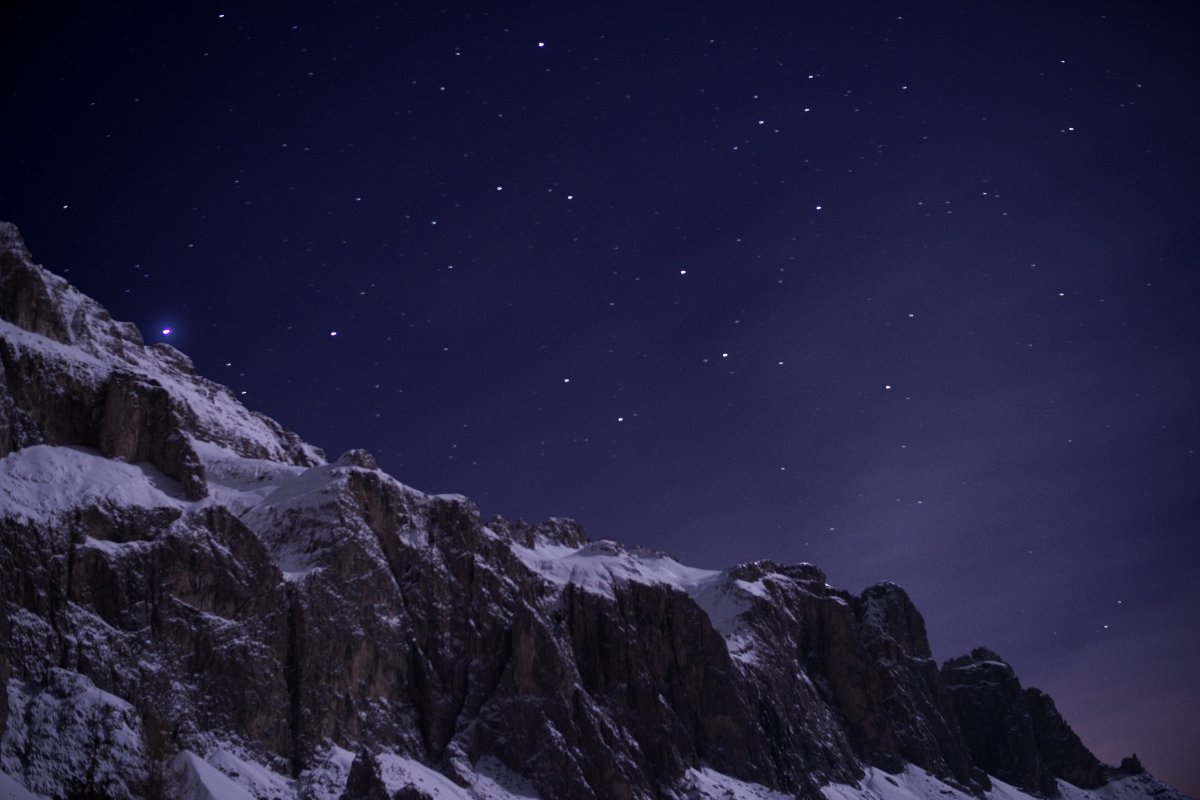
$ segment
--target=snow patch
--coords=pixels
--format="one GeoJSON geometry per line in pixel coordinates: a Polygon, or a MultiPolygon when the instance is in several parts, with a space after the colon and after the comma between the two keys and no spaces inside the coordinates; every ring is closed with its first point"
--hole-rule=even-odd
{"type": "Polygon", "coordinates": [[[0,800],[44,800],[40,796],[36,795],[29,791],[16,779],[4,772],[0,771],[0,800]]]}
{"type": "Polygon", "coordinates": [[[306,471],[306,468],[283,464],[271,460],[244,457],[220,445],[192,439],[191,444],[204,468],[210,495],[209,502],[226,506],[237,515],[260,503],[286,483],[306,471]]]}
{"type": "Polygon", "coordinates": [[[622,584],[665,585],[690,593],[721,574],[717,571],[687,567],[659,552],[644,550],[628,550],[616,542],[601,540],[576,548],[542,542],[531,548],[513,542],[512,551],[527,567],[551,583],[560,586],[571,585],[593,594],[615,599],[614,587],[622,584]]]}
{"type": "Polygon", "coordinates": [[[131,464],[106,458],[97,451],[81,447],[35,445],[12,452],[0,459],[0,504],[5,516],[23,523],[45,524],[82,507],[105,504],[114,507],[150,509],[186,507],[178,485],[148,464],[131,464]]]}
{"type": "Polygon", "coordinates": [[[248,792],[251,796],[260,798],[271,797],[287,797],[291,792],[291,781],[259,763],[239,756],[229,749],[221,748],[212,750],[205,757],[206,763],[248,792]]]}
{"type": "Polygon", "coordinates": [[[793,800],[793,795],[782,793],[757,784],[742,781],[708,768],[689,769],[685,775],[681,789],[686,800],[724,800],[728,798],[737,798],[741,800],[793,800]]]}
{"type": "Polygon", "coordinates": [[[176,757],[172,765],[172,775],[180,800],[258,800],[255,796],[193,752],[185,750],[176,757]]]}
{"type": "MultiPolygon", "coordinates": [[[[858,785],[828,784],[820,789],[826,800],[975,800],[972,796],[943,782],[920,768],[910,765],[903,772],[893,775],[873,767],[868,767],[865,775],[858,785]]],[[[1023,795],[1023,800],[1035,800],[1027,795],[1023,795]]]]}
{"type": "MultiPolygon", "coordinates": [[[[916,766],[908,765],[902,773],[892,775],[876,768],[868,768],[864,777],[858,785],[828,784],[820,789],[826,800],[974,800],[973,796],[944,782],[916,766]]],[[[1117,779],[1095,790],[1083,790],[1064,781],[1058,781],[1059,800],[1146,800],[1149,796],[1166,800],[1187,800],[1183,796],[1146,774],[1117,779]]],[[[984,794],[985,800],[1039,800],[1033,796],[1009,784],[989,776],[993,787],[984,794]]]]}

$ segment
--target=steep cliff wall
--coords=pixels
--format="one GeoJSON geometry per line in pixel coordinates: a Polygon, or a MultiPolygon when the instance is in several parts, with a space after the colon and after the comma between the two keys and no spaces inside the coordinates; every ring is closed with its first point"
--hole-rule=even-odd
{"type": "Polygon", "coordinates": [[[246,410],[228,390],[197,375],[186,357],[166,345],[145,346],[136,331],[33,262],[13,226],[0,223],[0,615],[0,680],[9,702],[0,704],[0,770],[44,796],[147,798],[235,779],[264,797],[371,797],[387,790],[414,797],[503,785],[550,798],[633,798],[703,796],[706,786],[752,786],[816,799],[825,785],[855,785],[871,767],[897,774],[912,764],[969,793],[984,793],[991,774],[1040,795],[1054,794],[1057,777],[1094,788],[1111,775],[1082,745],[1044,695],[1021,688],[1010,668],[985,650],[936,669],[921,616],[901,588],[885,583],[855,596],[830,588],[817,567],[753,562],[721,571],[690,569],[659,553],[588,540],[575,523],[486,521],[464,497],[424,495],[383,473],[365,451],[350,451],[334,463],[273,421],[246,410]]]}

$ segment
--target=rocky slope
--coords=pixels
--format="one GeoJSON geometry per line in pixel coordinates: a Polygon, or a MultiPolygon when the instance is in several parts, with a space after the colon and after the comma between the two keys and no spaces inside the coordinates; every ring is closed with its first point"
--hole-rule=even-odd
{"type": "Polygon", "coordinates": [[[1146,776],[1128,777],[1091,756],[1042,692],[1022,688],[1009,667],[985,649],[938,667],[931,657],[922,618],[902,589],[886,583],[855,596],[829,587],[817,567],[754,562],[719,572],[688,568],[659,553],[588,540],[576,523],[488,521],[462,496],[426,496],[380,471],[369,453],[354,450],[333,461],[271,420],[246,410],[228,390],[197,375],[187,358],[164,343],[145,347],[137,331],[32,261],[14,226],[0,222],[0,687],[0,797],[360,798],[490,797],[617,798],[885,796],[902,776],[926,776],[930,796],[1022,792],[1041,796],[1121,785],[1124,798],[1169,791],[1146,776]]]}

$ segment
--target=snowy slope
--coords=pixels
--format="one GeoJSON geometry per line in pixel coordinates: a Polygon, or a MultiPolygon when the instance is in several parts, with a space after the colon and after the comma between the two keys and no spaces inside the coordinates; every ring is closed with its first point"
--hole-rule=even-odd
{"type": "MultiPolygon", "coordinates": [[[[318,800],[337,800],[353,759],[353,754],[335,747],[326,758],[327,768],[306,774],[293,782],[265,768],[216,749],[205,759],[187,750],[175,759],[175,773],[179,800],[251,800],[268,797],[287,798],[303,796],[318,800]]],[[[467,777],[468,786],[460,786],[437,771],[411,759],[385,752],[378,755],[381,777],[390,794],[412,786],[435,800],[529,800],[540,797],[528,782],[484,758],[467,777]]],[[[872,767],[857,785],[829,784],[820,790],[826,800],[980,800],[911,765],[895,776],[872,767]]],[[[790,800],[791,795],[734,778],[706,767],[689,770],[674,791],[678,800],[790,800]]],[[[1059,800],[1183,800],[1188,799],[1145,774],[1118,779],[1097,790],[1087,791],[1060,780],[1059,800]]],[[[993,787],[982,800],[1041,800],[992,777],[993,787]]],[[[13,800],[31,800],[35,795],[22,794],[19,784],[0,773],[0,800],[7,800],[4,780],[12,781],[13,800]]]]}
{"type": "Polygon", "coordinates": [[[42,800],[42,799],[28,791],[23,785],[14,778],[4,772],[0,771],[0,800],[42,800]]]}

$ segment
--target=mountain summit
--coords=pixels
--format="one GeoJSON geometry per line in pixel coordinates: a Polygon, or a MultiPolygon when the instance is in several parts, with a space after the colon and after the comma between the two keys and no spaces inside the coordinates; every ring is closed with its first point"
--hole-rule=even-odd
{"type": "Polygon", "coordinates": [[[818,567],[757,561],[716,572],[686,567],[662,553],[587,538],[577,523],[557,518],[533,526],[497,518],[486,522],[463,496],[426,495],[381,472],[369,453],[356,449],[333,461],[279,424],[244,407],[229,390],[198,375],[188,358],[167,344],[145,345],[136,329],[34,262],[14,226],[0,222],[0,687],[0,798],[344,798],[765,798],[990,800],[1181,797],[1143,772],[1134,757],[1115,769],[1097,761],[1040,691],[1024,687],[1001,657],[983,648],[938,667],[932,659],[922,617],[901,587],[883,583],[856,595],[831,588],[818,567]]]}

